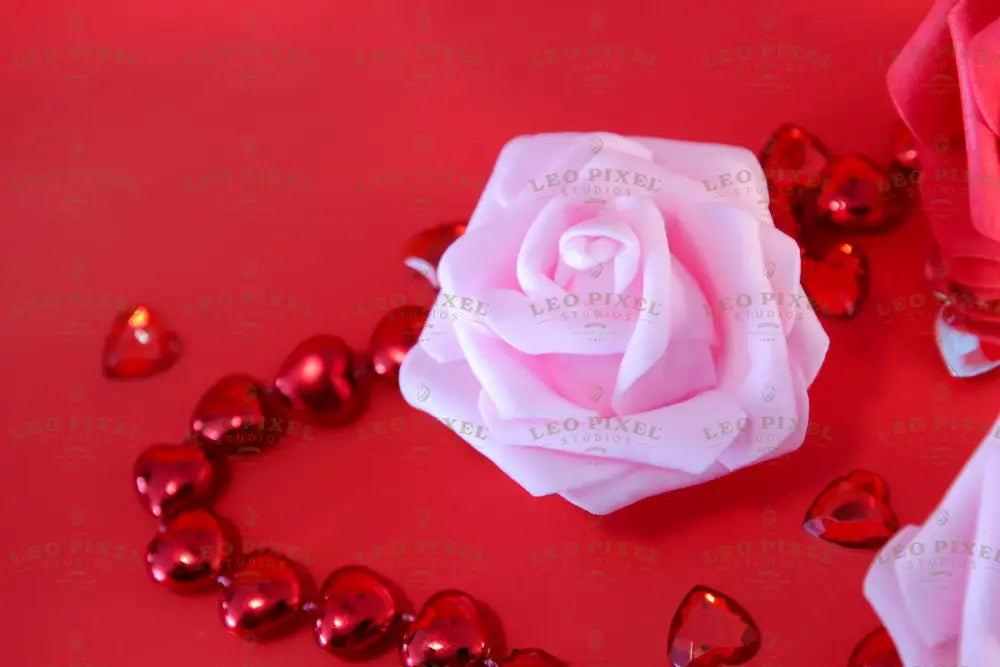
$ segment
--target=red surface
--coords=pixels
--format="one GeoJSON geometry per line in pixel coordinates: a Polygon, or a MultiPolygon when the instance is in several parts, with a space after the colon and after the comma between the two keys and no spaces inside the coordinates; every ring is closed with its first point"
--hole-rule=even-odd
{"type": "MultiPolygon", "coordinates": [[[[770,130],[791,119],[815,131],[834,152],[862,151],[887,162],[894,114],[884,86],[885,69],[931,2],[735,2],[497,2],[228,2],[6,3],[0,8],[0,262],[4,445],[1,501],[3,664],[105,667],[184,664],[249,667],[335,665],[306,630],[274,644],[248,645],[222,630],[215,597],[178,597],[148,581],[139,557],[155,526],[134,497],[129,478],[134,457],[150,443],[181,439],[197,396],[224,373],[242,371],[268,378],[296,343],[314,333],[331,331],[362,347],[381,313],[423,291],[397,264],[401,243],[415,229],[468,215],[503,141],[518,133],[566,129],[597,129],[762,146],[770,130]],[[183,339],[185,356],[164,375],[114,383],[99,374],[103,336],[121,300],[147,301],[183,339]]],[[[437,589],[457,586],[487,602],[504,621],[508,646],[540,646],[582,667],[664,666],[668,625],[682,597],[697,583],[723,591],[747,608],[765,634],[758,667],[840,667],[877,620],[860,593],[870,553],[849,551],[808,536],[799,525],[814,496],[836,476],[862,466],[885,476],[901,522],[923,521],[995,416],[1000,376],[963,382],[948,377],[930,340],[932,300],[921,279],[926,223],[917,218],[886,234],[857,241],[872,256],[872,295],[856,321],[826,323],[833,339],[828,361],[813,389],[813,430],[800,452],[707,485],[658,497],[603,519],[588,516],[557,498],[533,499],[440,424],[383,390],[360,423],[330,433],[313,429],[236,466],[233,484],[216,508],[236,523],[252,547],[273,547],[304,561],[318,581],[338,566],[360,561],[399,583],[418,605],[437,589]]],[[[391,654],[371,664],[396,665],[391,654]]]]}

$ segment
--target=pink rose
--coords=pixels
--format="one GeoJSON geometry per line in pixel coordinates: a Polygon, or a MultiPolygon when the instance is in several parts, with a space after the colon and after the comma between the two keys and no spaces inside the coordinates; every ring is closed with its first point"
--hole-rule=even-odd
{"type": "Polygon", "coordinates": [[[943,336],[939,325],[939,343],[954,375],[973,375],[1000,362],[1000,147],[1000,4],[995,0],[939,0],[889,69],[888,86],[900,113],[916,139],[922,169],[920,184],[924,207],[938,245],[953,305],[946,324],[978,336],[982,340],[950,342],[957,334],[943,336]],[[968,347],[980,344],[984,349],[971,355],[968,347]]]}
{"type": "Polygon", "coordinates": [[[606,514],[654,494],[696,484],[795,449],[803,442],[808,420],[808,388],[821,366],[829,342],[800,287],[800,253],[794,241],[773,227],[764,177],[754,155],[744,148],[598,133],[557,133],[515,138],[504,148],[466,231],[446,252],[439,263],[440,294],[420,339],[401,367],[400,387],[408,402],[445,422],[534,496],[557,493],[591,513],[606,514]]]}
{"type": "Polygon", "coordinates": [[[865,594],[895,642],[900,657],[906,667],[939,665],[973,667],[991,667],[1000,664],[1000,421],[997,421],[957,478],[929,520],[922,526],[906,526],[884,547],[869,569],[864,585],[865,594]]]}

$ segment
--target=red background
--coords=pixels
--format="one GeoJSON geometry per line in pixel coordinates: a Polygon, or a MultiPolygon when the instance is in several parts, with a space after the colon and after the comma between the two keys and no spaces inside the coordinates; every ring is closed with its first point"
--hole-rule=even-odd
{"type": "MultiPolygon", "coordinates": [[[[720,141],[758,147],[779,123],[793,119],[814,130],[836,151],[863,151],[884,162],[895,115],[884,87],[885,68],[930,5],[930,1],[634,2],[230,2],[184,0],[170,3],[5,3],[0,10],[0,221],[3,451],[1,654],[9,665],[104,666],[192,664],[237,667],[337,664],[314,646],[308,631],[269,645],[248,645],[222,631],[214,598],[177,598],[148,581],[139,557],[155,526],[134,500],[128,476],[134,456],[151,442],[179,440],[195,400],[217,377],[237,369],[268,378],[297,340],[327,330],[358,346],[388,306],[425,296],[419,279],[406,274],[396,255],[406,235],[429,224],[468,216],[502,143],[515,134],[573,129],[720,141]],[[187,350],[176,368],[146,381],[110,382],[98,373],[102,336],[121,302],[137,299],[150,303],[181,333],[187,350]]],[[[853,322],[829,322],[831,354],[811,393],[815,426],[801,451],[710,484],[658,497],[604,518],[591,517],[557,498],[533,499],[444,427],[384,389],[358,425],[292,442],[236,465],[233,485],[218,507],[254,546],[273,546],[303,560],[318,579],[338,565],[361,560],[399,582],[418,604],[439,587],[461,587],[487,602],[504,621],[508,646],[541,645],[579,667],[641,667],[666,664],[666,628],[681,597],[696,583],[728,591],[751,611],[766,636],[754,666],[838,667],[876,620],[860,591],[872,553],[841,550],[804,534],[801,515],[825,482],[857,466],[884,474],[903,522],[922,522],[994,418],[998,377],[961,381],[948,378],[928,336],[934,310],[920,275],[926,224],[918,216],[891,233],[859,240],[874,264],[871,300],[853,322]]]]}

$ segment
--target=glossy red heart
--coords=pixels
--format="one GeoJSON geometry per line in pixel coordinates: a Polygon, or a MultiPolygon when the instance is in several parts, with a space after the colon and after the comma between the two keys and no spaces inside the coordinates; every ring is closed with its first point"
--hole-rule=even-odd
{"type": "Polygon", "coordinates": [[[869,294],[871,281],[868,257],[859,249],[847,242],[827,246],[825,250],[817,249],[815,253],[803,254],[801,281],[803,287],[816,311],[827,316],[849,318],[857,313],[869,294]]]}
{"type": "Polygon", "coordinates": [[[128,309],[117,316],[106,336],[102,359],[103,374],[110,378],[131,378],[147,376],[165,370],[174,364],[180,356],[181,348],[179,339],[175,333],[163,327],[157,318],[148,307],[141,305],[128,309]]]}
{"type": "Polygon", "coordinates": [[[668,657],[673,667],[713,667],[742,664],[754,657],[760,648],[761,634],[756,624],[747,611],[733,599],[718,591],[702,586],[697,586],[687,594],[674,615],[668,635],[668,657]]]}
{"type": "Polygon", "coordinates": [[[863,470],[856,470],[833,481],[816,498],[806,513],[803,526],[807,532],[826,541],[850,548],[867,549],[882,547],[899,529],[900,525],[894,512],[889,505],[889,491],[885,480],[875,473],[863,470]]]}
{"type": "Polygon", "coordinates": [[[314,636],[320,647],[334,654],[347,659],[364,656],[387,638],[393,626],[400,617],[397,601],[387,582],[374,572],[362,566],[347,566],[337,570],[330,575],[320,589],[319,601],[310,608],[315,613],[314,636]]]}
{"type": "Polygon", "coordinates": [[[879,627],[864,637],[853,650],[848,661],[848,667],[904,667],[898,654],[895,646],[890,636],[884,627],[879,627]]]}
{"type": "Polygon", "coordinates": [[[371,336],[368,352],[372,368],[376,375],[398,382],[399,369],[409,350],[419,341],[429,314],[428,309],[417,305],[405,305],[389,311],[378,323],[371,336]]]}
{"type": "Polygon", "coordinates": [[[220,576],[219,581],[224,588],[220,605],[220,615],[224,625],[230,632],[252,639],[266,639],[280,635],[294,628],[301,617],[304,583],[300,573],[293,563],[278,553],[267,551],[258,551],[239,558],[241,565],[230,574],[220,576]]]}
{"type": "Polygon", "coordinates": [[[491,645],[487,622],[477,602],[469,595],[460,591],[447,590],[435,594],[424,604],[416,618],[407,629],[400,647],[400,656],[404,667],[464,667],[477,664],[488,657],[491,645]]]}
{"type": "Polygon", "coordinates": [[[191,418],[191,429],[205,445],[223,448],[228,451],[247,452],[256,452],[275,439],[275,433],[266,431],[268,415],[273,412],[262,386],[252,377],[240,374],[233,374],[220,379],[205,392],[196,405],[191,418]]]}
{"type": "Polygon", "coordinates": [[[141,502],[154,516],[161,517],[166,516],[180,509],[197,505],[208,497],[217,478],[214,464],[200,447],[188,444],[178,445],[160,445],[149,446],[136,460],[133,471],[134,482],[141,502]]]}
{"type": "Polygon", "coordinates": [[[465,233],[467,225],[464,221],[437,225],[421,231],[407,240],[404,247],[403,256],[403,262],[408,267],[426,278],[436,290],[440,286],[437,275],[437,268],[441,258],[446,250],[454,241],[465,233]]]}
{"type": "Polygon", "coordinates": [[[148,572],[153,579],[177,591],[191,592],[214,588],[217,584],[216,579],[221,569],[226,552],[226,538],[220,521],[208,510],[192,509],[180,512],[161,527],[160,531],[149,544],[146,551],[146,560],[148,572]]]}
{"type": "Polygon", "coordinates": [[[905,208],[887,173],[867,157],[859,154],[848,154],[835,157],[824,168],[821,175],[821,184],[817,194],[817,205],[821,220],[830,225],[849,231],[880,231],[900,222],[905,214],[905,208]]]}
{"type": "Polygon", "coordinates": [[[359,369],[361,364],[350,348],[341,338],[331,335],[317,335],[307,339],[294,348],[281,365],[276,375],[273,385],[284,409],[296,419],[318,426],[334,426],[346,423],[358,416],[366,404],[367,396],[359,369]]]}

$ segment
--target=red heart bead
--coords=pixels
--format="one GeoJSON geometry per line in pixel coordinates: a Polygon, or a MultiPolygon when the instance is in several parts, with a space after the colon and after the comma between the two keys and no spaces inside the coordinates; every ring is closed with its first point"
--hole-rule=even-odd
{"type": "Polygon", "coordinates": [[[279,368],[274,384],[278,397],[293,415],[304,422],[320,426],[331,426],[343,424],[360,414],[366,403],[366,396],[357,372],[359,364],[351,350],[341,338],[330,335],[316,335],[302,342],[293,350],[279,368]]]}
{"type": "Polygon", "coordinates": [[[165,370],[175,363],[181,352],[180,342],[176,334],[161,325],[148,307],[140,305],[120,313],[115,319],[105,339],[102,364],[104,375],[110,378],[130,378],[146,376],[165,370]]]}
{"type": "Polygon", "coordinates": [[[222,378],[209,388],[197,403],[191,419],[191,430],[206,444],[224,448],[229,451],[248,452],[258,451],[268,442],[274,439],[274,434],[265,432],[268,415],[271,411],[263,387],[252,377],[240,374],[233,374],[222,378]]]}
{"type": "Polygon", "coordinates": [[[761,153],[761,164],[772,195],[780,197],[800,194],[800,188],[813,188],[819,185],[820,176],[830,157],[828,150],[817,137],[800,127],[792,124],[785,124],[778,128],[771,136],[761,153]]]}
{"type": "Polygon", "coordinates": [[[508,659],[503,662],[504,667],[568,667],[564,662],[556,658],[550,654],[540,649],[519,649],[513,651],[508,659]]]}
{"type": "Polygon", "coordinates": [[[316,616],[314,627],[315,638],[320,647],[343,658],[363,657],[387,638],[389,632],[399,617],[397,602],[387,583],[373,571],[361,566],[347,566],[336,571],[327,578],[320,590],[320,601],[313,606],[316,616]]]}
{"type": "Polygon", "coordinates": [[[428,309],[415,305],[406,305],[389,311],[378,323],[372,334],[369,346],[369,357],[374,373],[397,382],[399,369],[409,350],[419,341],[429,314],[428,309]]]}
{"type": "Polygon", "coordinates": [[[219,520],[209,511],[202,509],[193,509],[180,512],[161,527],[159,532],[148,545],[146,552],[147,571],[154,580],[180,592],[194,592],[214,587],[226,553],[226,538],[219,520]]]}
{"type": "Polygon", "coordinates": [[[761,634],[756,624],[744,608],[727,595],[703,586],[696,586],[686,596],[673,617],[668,636],[668,657],[673,667],[712,667],[741,664],[753,658],[760,648],[761,634]]]}
{"type": "Polygon", "coordinates": [[[441,258],[446,250],[454,241],[465,233],[468,224],[462,222],[442,224],[426,229],[408,239],[404,248],[404,264],[426,278],[435,289],[440,287],[437,275],[437,268],[441,258]]]}
{"type": "Polygon", "coordinates": [[[201,448],[193,445],[154,445],[143,452],[136,460],[133,475],[137,492],[142,503],[154,516],[163,517],[182,508],[198,504],[210,494],[216,478],[213,463],[201,448]]]}
{"type": "Polygon", "coordinates": [[[878,231],[889,227],[900,221],[904,214],[900,198],[895,195],[888,174],[865,156],[858,154],[847,154],[836,157],[827,164],[821,175],[821,183],[816,200],[821,220],[833,226],[850,231],[878,231]]]}
{"type": "Polygon", "coordinates": [[[897,125],[891,137],[890,146],[891,153],[893,157],[893,163],[903,168],[910,170],[920,170],[919,150],[915,138],[910,130],[904,123],[900,122],[897,125]]]}
{"type": "Polygon", "coordinates": [[[864,637],[858,644],[852,652],[848,662],[848,667],[903,667],[903,663],[898,655],[896,648],[890,636],[884,627],[879,627],[864,637]]]}
{"type": "Polygon", "coordinates": [[[258,551],[247,555],[242,559],[242,565],[229,576],[220,576],[219,581],[224,588],[220,604],[220,613],[223,624],[231,632],[251,639],[265,639],[280,635],[294,628],[300,619],[304,583],[298,569],[285,557],[271,551],[258,551]]]}
{"type": "Polygon", "coordinates": [[[436,593],[424,604],[416,618],[410,625],[405,634],[400,647],[400,656],[404,667],[464,667],[475,664],[487,658],[491,649],[487,623],[477,602],[467,594],[453,589],[436,593]]]}
{"type": "Polygon", "coordinates": [[[877,474],[862,470],[855,470],[847,475],[837,478],[820,493],[806,513],[803,527],[808,533],[832,543],[851,548],[867,549],[882,547],[898,530],[901,525],[888,503],[889,494],[886,482],[877,474]]]}
{"type": "Polygon", "coordinates": [[[826,251],[816,250],[820,255],[820,260],[810,254],[803,254],[801,281],[803,288],[808,295],[815,310],[825,315],[836,317],[849,318],[856,314],[867,297],[870,289],[870,278],[869,263],[866,255],[856,247],[847,243],[840,243],[826,247],[826,251]]]}

